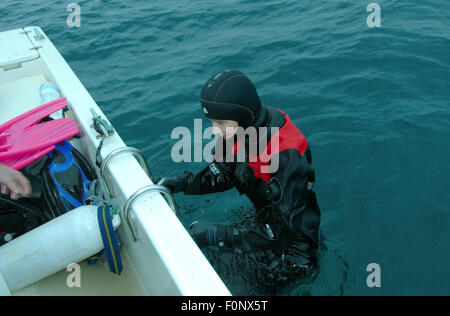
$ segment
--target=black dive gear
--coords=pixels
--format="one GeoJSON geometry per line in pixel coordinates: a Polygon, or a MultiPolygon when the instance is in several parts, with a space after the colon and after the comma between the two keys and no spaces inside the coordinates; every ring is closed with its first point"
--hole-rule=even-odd
{"type": "Polygon", "coordinates": [[[40,198],[22,198],[16,201],[12,200],[7,195],[0,195],[0,234],[4,234],[10,235],[16,238],[25,233],[73,209],[82,205],[87,204],[86,184],[96,178],[95,173],[84,156],[66,141],[56,145],[56,148],[49,154],[31,164],[22,170],[24,174],[31,182],[33,189],[33,195],[37,195],[41,192],[40,198]]]}

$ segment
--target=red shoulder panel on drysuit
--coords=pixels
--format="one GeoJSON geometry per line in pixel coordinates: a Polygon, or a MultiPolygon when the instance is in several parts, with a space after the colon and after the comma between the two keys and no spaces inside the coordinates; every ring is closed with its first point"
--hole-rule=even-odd
{"type": "Polygon", "coordinates": [[[262,154],[255,158],[254,156],[250,156],[250,160],[249,165],[254,171],[254,176],[268,182],[270,181],[271,175],[268,171],[270,160],[273,155],[289,149],[295,149],[303,156],[308,146],[308,143],[306,139],[299,129],[292,123],[289,116],[280,110],[279,111],[285,115],[285,123],[272,138],[262,154]]]}

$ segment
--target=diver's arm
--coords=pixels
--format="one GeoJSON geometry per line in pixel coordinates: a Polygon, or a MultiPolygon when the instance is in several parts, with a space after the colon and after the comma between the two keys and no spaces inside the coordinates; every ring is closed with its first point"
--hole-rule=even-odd
{"type": "Polygon", "coordinates": [[[159,183],[169,188],[174,193],[183,192],[188,195],[200,195],[221,192],[228,190],[234,187],[231,176],[233,169],[233,163],[213,162],[200,172],[194,175],[192,172],[186,171],[180,176],[169,178],[157,179],[159,183]]]}
{"type": "Polygon", "coordinates": [[[187,176],[183,192],[188,195],[197,195],[221,192],[228,190],[234,187],[234,184],[231,177],[232,172],[233,168],[233,164],[217,162],[212,162],[214,163],[209,164],[206,168],[199,173],[195,175],[191,173],[187,176]]]}
{"type": "MultiPolygon", "coordinates": [[[[255,226],[237,228],[233,225],[209,225],[193,223],[190,228],[190,233],[201,247],[206,246],[223,246],[239,252],[251,252],[272,249],[291,248],[289,256],[308,258],[318,246],[318,235],[320,220],[320,211],[317,205],[312,187],[314,180],[314,172],[309,163],[311,157],[306,152],[304,157],[298,151],[288,149],[278,154],[279,162],[279,169],[271,174],[271,180],[265,184],[264,192],[261,192],[260,199],[268,201],[266,205],[258,211],[258,220],[255,226]]],[[[252,175],[254,171],[241,165],[236,166],[233,179],[236,183],[236,187],[246,190],[242,182],[252,175]]]]}

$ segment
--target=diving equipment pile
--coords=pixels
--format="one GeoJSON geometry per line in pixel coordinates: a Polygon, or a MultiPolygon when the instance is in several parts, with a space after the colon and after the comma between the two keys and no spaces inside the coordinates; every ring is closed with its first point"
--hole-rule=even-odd
{"type": "Polygon", "coordinates": [[[80,133],[76,123],[68,118],[53,119],[49,116],[65,107],[68,101],[63,98],[50,102],[19,116],[0,126],[0,162],[21,171],[30,181],[33,187],[33,194],[31,198],[24,198],[14,201],[5,195],[0,195],[0,274],[8,286],[10,291],[18,290],[66,268],[68,264],[82,261],[96,254],[105,253],[112,273],[121,274],[122,266],[119,250],[119,243],[114,232],[120,224],[120,217],[111,206],[105,205],[102,192],[96,189],[98,181],[96,174],[85,157],[69,143],[68,139],[80,133]]]}

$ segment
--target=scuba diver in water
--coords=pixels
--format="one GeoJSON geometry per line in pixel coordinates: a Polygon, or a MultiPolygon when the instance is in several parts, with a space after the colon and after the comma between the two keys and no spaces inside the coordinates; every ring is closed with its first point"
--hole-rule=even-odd
{"type": "Polygon", "coordinates": [[[310,150],[307,140],[286,114],[279,110],[263,105],[253,84],[245,75],[238,71],[227,70],[211,77],[204,86],[201,95],[201,104],[204,114],[212,121],[214,133],[222,136],[222,141],[217,141],[213,162],[197,175],[187,171],[180,176],[168,178],[159,178],[155,181],[167,187],[174,193],[183,192],[188,195],[200,195],[225,191],[236,187],[240,194],[245,194],[252,202],[256,211],[254,225],[248,226],[214,224],[196,221],[189,226],[189,233],[200,248],[213,246],[236,253],[245,253],[270,250],[280,251],[288,269],[305,276],[316,266],[319,238],[320,212],[313,189],[315,178],[310,150]],[[252,137],[240,138],[236,132],[238,127],[246,130],[250,128],[258,129],[257,140],[259,157],[251,157],[249,149],[252,137]],[[258,141],[264,132],[268,143],[276,137],[278,149],[272,151],[267,144],[261,145],[258,141]],[[278,168],[269,172],[261,172],[261,167],[268,165],[267,160],[278,160],[278,168]],[[223,148],[232,145],[232,159],[223,159],[223,148]],[[236,159],[241,150],[245,150],[244,160],[236,159]]]}

